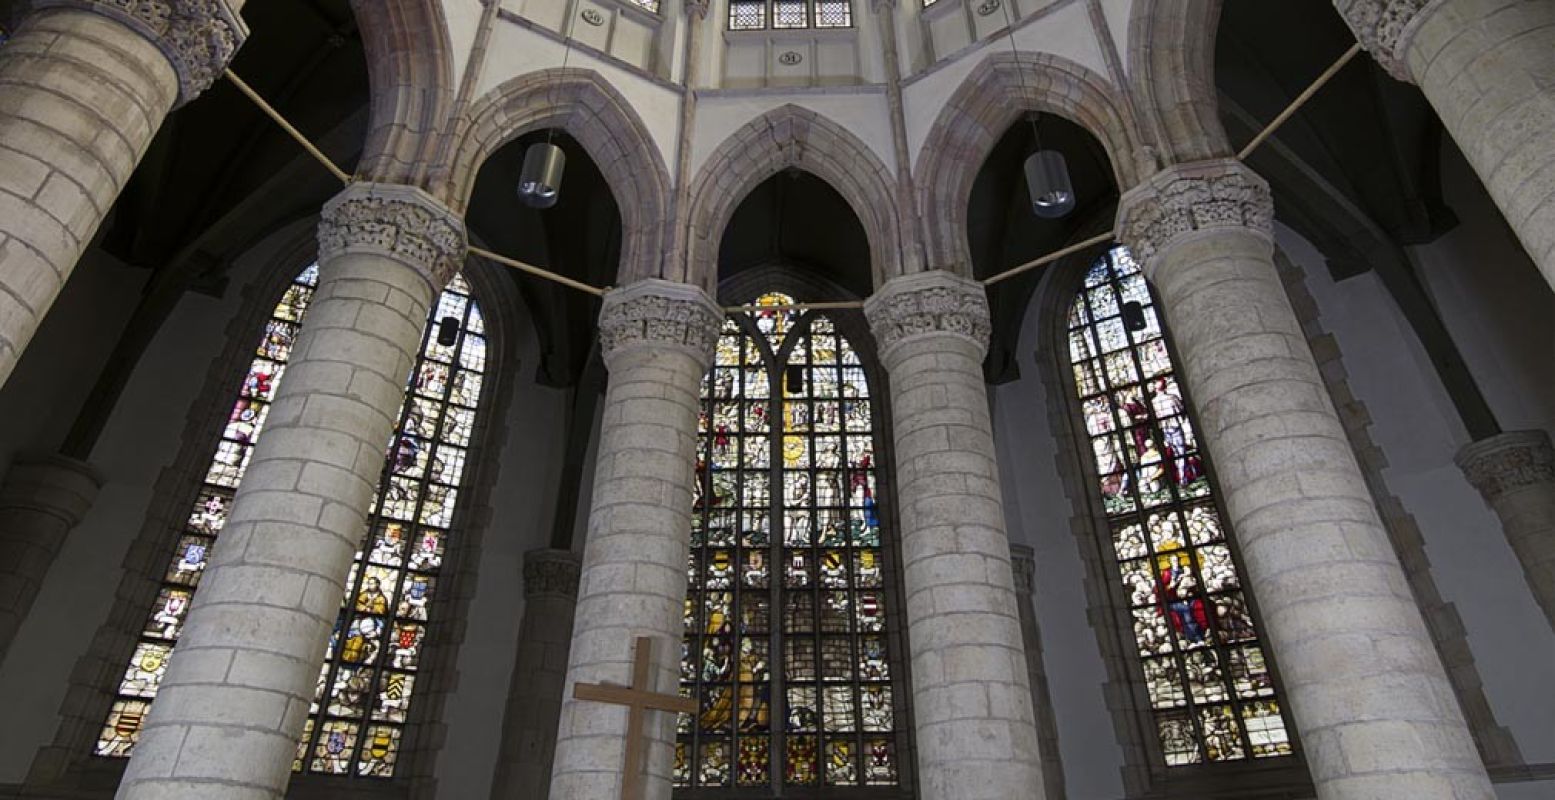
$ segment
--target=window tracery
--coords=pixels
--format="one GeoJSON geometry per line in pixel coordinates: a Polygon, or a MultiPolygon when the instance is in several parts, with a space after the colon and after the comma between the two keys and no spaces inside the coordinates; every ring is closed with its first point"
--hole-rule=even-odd
{"type": "MultiPolygon", "coordinates": [[[[371,535],[356,555],[293,770],[305,772],[392,778],[400,755],[400,744],[421,663],[430,606],[434,599],[473,430],[485,372],[486,346],[484,320],[463,277],[457,275],[440,295],[427,326],[367,525],[371,535]]],[[[129,757],[176,646],[184,619],[259,436],[319,279],[317,265],[306,268],[285,291],[265,327],[216,451],[186,522],[94,750],[98,756],[129,757]]]]}
{"type": "Polygon", "coordinates": [[[1153,298],[1141,270],[1125,248],[1115,247],[1092,266],[1068,311],[1067,336],[1070,366],[1084,424],[1083,450],[1090,453],[1108,528],[1108,544],[1127,605],[1136,661],[1142,673],[1162,757],[1167,767],[1285,756],[1292,752],[1283,709],[1211,483],[1153,298]]]}
{"type": "MultiPolygon", "coordinates": [[[[887,643],[886,545],[876,502],[875,427],[868,379],[857,352],[827,316],[774,310],[726,320],[717,348],[715,363],[704,383],[681,674],[682,694],[699,698],[700,712],[679,717],[673,781],[680,789],[723,787],[890,786],[898,783],[897,733],[903,726],[887,643]]],[[[792,305],[786,295],[766,294],[757,305],[792,305]]]]}
{"type": "Polygon", "coordinates": [[[729,0],[728,28],[735,31],[772,29],[777,30],[850,28],[853,24],[851,0],[729,0]]]}

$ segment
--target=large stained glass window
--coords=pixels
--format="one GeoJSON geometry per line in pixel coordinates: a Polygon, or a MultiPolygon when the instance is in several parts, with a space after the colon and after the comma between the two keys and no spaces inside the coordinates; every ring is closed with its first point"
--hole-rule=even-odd
{"type": "Polygon", "coordinates": [[[1291,749],[1281,705],[1210,482],[1161,323],[1142,271],[1125,248],[1116,247],[1092,265],[1068,313],[1069,353],[1085,427],[1086,447],[1093,459],[1115,559],[1163,757],[1168,767],[1290,755],[1291,749]]]}
{"type": "Polygon", "coordinates": [[[699,713],[680,716],[674,770],[677,788],[761,787],[786,796],[785,787],[888,786],[898,783],[897,732],[903,724],[887,653],[885,548],[889,541],[876,507],[875,427],[868,381],[857,352],[827,316],[775,309],[793,303],[787,295],[767,294],[757,302],[774,310],[727,319],[718,345],[715,364],[704,383],[682,664],[682,693],[699,699],[699,713]]]}
{"type": "MultiPolygon", "coordinates": [[[[418,678],[430,604],[437,593],[440,570],[470,442],[485,369],[485,323],[464,279],[457,276],[439,298],[428,325],[371,513],[364,548],[357,553],[294,768],[308,772],[383,777],[393,776],[412,694],[418,678]]],[[[128,757],[174,650],[186,614],[256,442],[318,281],[317,266],[304,270],[286,291],[267,322],[218,447],[162,579],[163,584],[118,687],[117,695],[94,750],[99,756],[128,757]]]]}

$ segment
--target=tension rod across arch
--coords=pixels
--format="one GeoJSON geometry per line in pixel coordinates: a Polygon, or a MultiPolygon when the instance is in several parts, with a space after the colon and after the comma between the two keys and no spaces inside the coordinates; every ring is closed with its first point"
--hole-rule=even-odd
{"type": "MultiPolygon", "coordinates": [[[[1235,155],[1240,160],[1244,160],[1271,136],[1363,49],[1358,41],[1338,58],[1235,155]]],[[[223,75],[300,145],[304,150],[344,184],[349,185],[353,178],[330,159],[235,73],[228,68],[223,75]]],[[[1110,230],[1042,256],[982,280],[982,284],[987,287],[1054,262],[1065,257],[1111,240],[1114,234],[1110,230]]],[[[485,249],[471,246],[469,252],[523,272],[596,296],[603,296],[610,287],[596,287],[485,249]]],[[[745,313],[761,311],[792,311],[858,309],[864,305],[856,300],[839,302],[808,303],[779,306],[736,305],[722,308],[727,313],[745,313]]]]}

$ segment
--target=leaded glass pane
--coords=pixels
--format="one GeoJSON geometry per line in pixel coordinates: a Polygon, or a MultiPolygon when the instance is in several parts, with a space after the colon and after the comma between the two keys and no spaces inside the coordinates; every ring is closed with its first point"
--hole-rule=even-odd
{"type": "Polygon", "coordinates": [[[766,8],[767,0],[729,0],[729,30],[759,30],[766,27],[766,8]]]}
{"type": "MultiPolygon", "coordinates": [[[[293,764],[295,771],[388,778],[393,776],[427,631],[429,608],[436,596],[448,529],[464,474],[486,355],[483,321],[465,280],[458,275],[441,294],[427,326],[396,436],[387,452],[383,481],[375,498],[362,549],[356,554],[309,718],[293,764]],[[458,322],[459,334],[449,346],[437,342],[438,323],[449,316],[458,322]]],[[[180,633],[183,621],[260,433],[318,282],[318,268],[305,269],[284,292],[265,327],[204,481],[163,576],[163,584],[118,687],[118,694],[93,751],[102,756],[127,757],[131,752],[180,633]]]]}
{"type": "Polygon", "coordinates": [[[858,355],[828,317],[795,312],[790,297],[771,293],[758,299],[755,314],[726,320],[703,390],[681,677],[681,694],[698,698],[698,713],[680,717],[673,775],[677,787],[733,787],[894,785],[897,779],[894,733],[898,723],[885,635],[885,575],[874,466],[875,435],[869,389],[858,355]]]}
{"type": "Polygon", "coordinates": [[[809,27],[808,10],[809,0],[771,0],[771,7],[774,28],[781,29],[803,28],[809,27]]]}
{"type": "Polygon", "coordinates": [[[1206,466],[1150,290],[1140,269],[1125,248],[1117,247],[1097,261],[1087,273],[1068,314],[1067,340],[1083,425],[1121,581],[1164,760],[1170,766],[1289,755],[1291,747],[1278,699],[1237,567],[1212,492],[1206,466]]]}
{"type": "Polygon", "coordinates": [[[851,5],[851,0],[815,0],[815,22],[817,28],[845,28],[852,26],[851,5]]]}

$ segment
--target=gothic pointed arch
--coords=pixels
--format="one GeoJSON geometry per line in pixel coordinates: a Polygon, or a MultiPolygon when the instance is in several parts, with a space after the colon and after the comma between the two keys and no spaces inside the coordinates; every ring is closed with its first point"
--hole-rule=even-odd
{"type": "Polygon", "coordinates": [[[437,0],[353,0],[353,7],[367,57],[371,90],[368,129],[358,173],[375,181],[424,186],[426,166],[432,162],[440,131],[447,125],[456,90],[452,50],[442,3],[437,0]]]}
{"type": "Polygon", "coordinates": [[[902,245],[892,173],[865,142],[826,116],[790,103],[761,115],[730,135],[710,154],[691,187],[691,207],[687,219],[691,232],[686,281],[713,290],[718,280],[718,256],[723,234],[738,205],[758,184],[784,169],[797,168],[824,180],[845,199],[863,226],[869,245],[875,286],[882,285],[897,269],[902,245]]]}
{"type": "Polygon", "coordinates": [[[1214,71],[1215,42],[1223,0],[1138,0],[1133,7],[1128,30],[1129,74],[1143,124],[1150,130],[1163,164],[1183,163],[1229,156],[1231,149],[1219,116],[1214,71]]]}
{"type": "Polygon", "coordinates": [[[642,278],[661,277],[663,253],[667,249],[671,202],[671,182],[666,164],[645,123],[628,100],[595,70],[581,68],[558,68],[535,71],[506,81],[473,102],[460,125],[452,151],[449,176],[434,181],[438,195],[460,212],[467,207],[477,174],[488,157],[505,144],[530,131],[552,128],[566,132],[583,146],[603,174],[622,216],[623,246],[617,283],[623,285],[642,278]]]}
{"type": "Polygon", "coordinates": [[[1123,97],[1102,75],[1052,53],[1002,52],[984,58],[950,97],[933,124],[918,154],[914,174],[923,218],[929,266],[971,276],[971,258],[966,235],[968,202],[979,170],[1006,129],[1028,112],[1037,111],[1064,116],[1096,136],[1107,150],[1119,187],[1124,190],[1136,184],[1151,167],[1134,119],[1123,97]]]}

